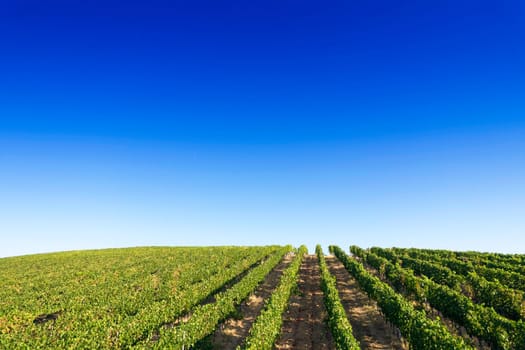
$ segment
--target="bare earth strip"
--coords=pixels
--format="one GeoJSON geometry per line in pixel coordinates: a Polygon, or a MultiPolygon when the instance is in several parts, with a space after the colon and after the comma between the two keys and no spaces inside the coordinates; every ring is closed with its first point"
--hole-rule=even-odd
{"type": "Polygon", "coordinates": [[[354,336],[360,343],[361,349],[408,349],[408,344],[400,338],[398,331],[388,324],[380,312],[375,302],[368,297],[359,287],[358,283],[348,272],[339,260],[333,256],[327,256],[326,261],[331,274],[336,278],[339,295],[353,329],[354,336]]]}
{"type": "Polygon", "coordinates": [[[317,350],[336,349],[326,322],[327,314],[324,306],[323,295],[320,284],[320,272],[316,255],[307,255],[304,259],[300,267],[298,285],[298,291],[290,297],[288,309],[283,316],[283,325],[281,329],[281,335],[275,346],[276,349],[299,349],[304,350],[313,349],[317,350]]]}
{"type": "Polygon", "coordinates": [[[239,311],[238,318],[230,318],[223,322],[216,330],[212,336],[208,339],[214,349],[234,349],[243,343],[255,319],[260,313],[269,297],[278,284],[283,272],[292,261],[294,255],[287,254],[281,263],[276,266],[266,277],[264,282],[241,304],[238,310],[239,311]]]}

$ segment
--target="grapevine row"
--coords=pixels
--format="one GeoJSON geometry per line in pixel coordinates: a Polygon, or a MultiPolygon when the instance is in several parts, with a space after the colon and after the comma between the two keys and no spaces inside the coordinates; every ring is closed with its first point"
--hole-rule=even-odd
{"type": "Polygon", "coordinates": [[[330,246],[330,249],[343,264],[350,273],[356,279],[363,290],[368,294],[370,298],[376,300],[387,320],[391,322],[399,328],[401,332],[410,344],[412,349],[430,350],[453,349],[474,349],[465,343],[464,340],[451,334],[440,322],[429,319],[423,311],[415,310],[411,303],[406,300],[388,285],[366,271],[362,264],[350,258],[337,246],[330,246]]]}
{"type": "MultiPolygon", "coordinates": [[[[168,324],[178,317],[185,313],[208,297],[221,287],[228,281],[239,275],[247,273],[254,264],[265,258],[274,254],[285,254],[282,250],[278,250],[272,249],[270,252],[262,250],[261,254],[254,255],[250,259],[235,263],[228,268],[218,270],[214,267],[212,268],[213,274],[207,274],[208,277],[194,284],[184,284],[180,285],[179,289],[172,290],[170,295],[165,299],[142,308],[136,316],[119,324],[117,330],[119,337],[117,345],[125,348],[133,346],[145,339],[150,338],[164,324],[168,324]]],[[[200,267],[205,264],[195,262],[191,265],[200,267]]]]}
{"type": "Polygon", "coordinates": [[[466,261],[470,261],[474,264],[482,264],[492,268],[491,264],[495,265],[492,267],[498,267],[503,268],[507,267],[512,271],[523,273],[525,268],[525,254],[510,254],[488,253],[474,252],[472,251],[464,252],[441,250],[419,249],[412,248],[404,250],[423,252],[429,254],[435,254],[441,257],[452,257],[466,261]]]}
{"type": "Polygon", "coordinates": [[[388,259],[394,263],[400,263],[403,267],[412,269],[417,274],[426,276],[437,283],[446,285],[455,290],[462,293],[471,298],[477,303],[481,303],[494,308],[501,315],[513,320],[525,319],[525,313],[524,292],[506,287],[498,281],[489,281],[473,272],[469,272],[465,275],[461,275],[457,274],[449,268],[440,264],[438,261],[434,262],[412,257],[385,249],[374,247],[369,251],[388,259]]]}
{"type": "Polygon", "coordinates": [[[299,269],[303,259],[304,255],[308,253],[306,246],[304,245],[299,248],[294,260],[284,272],[278,286],[272,294],[264,309],[255,321],[246,340],[245,349],[254,350],[271,350],[277,337],[279,336],[282,323],[282,315],[288,305],[288,301],[292,291],[296,286],[299,269]]]}
{"type": "MultiPolygon", "coordinates": [[[[280,251],[253,269],[239,282],[227,290],[217,295],[214,303],[207,304],[198,306],[192,310],[191,316],[189,320],[171,329],[163,327],[160,331],[160,338],[154,343],[153,347],[160,349],[178,349],[189,348],[194,345],[200,340],[214,331],[219,322],[235,311],[235,306],[241,302],[263,281],[266,276],[279,262],[282,258],[285,252],[280,251]]],[[[148,345],[149,339],[138,344],[139,349],[148,345]]]]}
{"type": "Polygon", "coordinates": [[[499,315],[494,309],[473,303],[469,298],[445,285],[439,284],[424,276],[420,277],[415,276],[412,271],[403,268],[397,264],[394,264],[388,260],[371,252],[366,252],[357,246],[351,246],[351,252],[362,259],[385,275],[397,290],[403,290],[415,296],[418,301],[427,301],[431,306],[440,311],[448,318],[464,326],[470,334],[490,342],[495,349],[525,349],[525,325],[524,321],[515,322],[499,315]]]}
{"type": "Polygon", "coordinates": [[[360,349],[359,342],[354,338],[351,325],[347,317],[343,306],[340,300],[335,279],[331,274],[328,269],[321,246],[317,244],[316,248],[316,252],[320,266],[321,280],[321,285],[324,295],[324,302],[328,313],[330,330],[335,341],[337,349],[346,350],[356,350],[360,349]]]}
{"type": "Polygon", "coordinates": [[[423,256],[438,261],[452,270],[459,274],[466,275],[470,272],[474,272],[479,275],[490,281],[498,281],[510,288],[525,291],[525,275],[521,273],[512,271],[508,271],[502,268],[490,267],[480,264],[474,264],[470,261],[457,258],[454,253],[438,253],[442,251],[435,252],[426,250],[422,251],[413,249],[405,250],[396,248],[392,251],[406,251],[413,256],[423,256]]]}
{"type": "Polygon", "coordinates": [[[74,346],[85,348],[105,348],[128,347],[163,323],[171,321],[179,313],[189,309],[212,293],[227,281],[247,269],[265,256],[282,248],[274,247],[253,248],[241,247],[176,248],[162,247],[115,249],[96,251],[69,252],[2,259],[0,287],[0,348],[66,348],[74,346]]]}

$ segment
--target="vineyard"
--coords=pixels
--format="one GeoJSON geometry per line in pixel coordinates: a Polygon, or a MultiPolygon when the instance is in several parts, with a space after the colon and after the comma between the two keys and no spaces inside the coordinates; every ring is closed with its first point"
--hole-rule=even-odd
{"type": "Polygon", "coordinates": [[[295,349],[508,349],[525,350],[525,255],[394,248],[327,247],[327,256],[319,245],[314,254],[309,254],[305,245],[295,249],[291,246],[233,247],[151,247],[77,251],[6,258],[0,259],[0,349],[295,349]]]}

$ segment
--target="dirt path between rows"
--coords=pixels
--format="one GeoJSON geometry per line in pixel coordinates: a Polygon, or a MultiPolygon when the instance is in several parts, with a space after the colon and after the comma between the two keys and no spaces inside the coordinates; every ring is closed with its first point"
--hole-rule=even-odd
{"type": "Polygon", "coordinates": [[[300,267],[297,292],[293,294],[290,298],[288,309],[283,316],[283,323],[280,337],[276,343],[275,349],[297,349],[306,350],[313,349],[318,350],[335,349],[331,334],[326,322],[327,314],[324,306],[323,295],[320,285],[320,274],[316,255],[306,255],[300,267]]]}
{"type": "Polygon", "coordinates": [[[256,291],[249,296],[248,299],[242,302],[238,309],[238,313],[236,318],[230,318],[223,322],[216,330],[213,335],[208,338],[207,342],[214,349],[234,349],[243,343],[256,318],[260,313],[266,301],[278,284],[282,274],[286,268],[290,264],[293,259],[293,255],[287,254],[284,258],[267,276],[262,284],[257,287],[256,291]]]}
{"type": "Polygon", "coordinates": [[[336,278],[339,295],[353,329],[354,336],[359,342],[362,349],[408,349],[408,344],[396,334],[396,330],[390,325],[387,322],[381,314],[376,303],[367,296],[360,288],[356,280],[351,276],[338,259],[333,256],[326,256],[326,262],[331,273],[336,278]]]}

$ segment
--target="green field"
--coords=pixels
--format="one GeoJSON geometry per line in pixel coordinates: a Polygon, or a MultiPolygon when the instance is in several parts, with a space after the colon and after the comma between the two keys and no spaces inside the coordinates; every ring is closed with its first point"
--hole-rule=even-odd
{"type": "MultiPolygon", "coordinates": [[[[344,267],[348,281],[357,282],[356,287],[374,306],[403,348],[424,349],[525,349],[525,255],[513,255],[395,248],[389,249],[373,248],[365,250],[355,246],[346,251],[331,245],[330,252],[337,257],[327,260],[319,246],[314,260],[305,260],[306,247],[265,246],[261,247],[153,247],[79,251],[0,258],[0,349],[70,349],[222,348],[234,345],[220,345],[221,333],[227,323],[237,321],[244,325],[236,344],[239,348],[262,349],[281,348],[279,344],[286,341],[294,348],[301,348],[298,338],[312,336],[298,333],[284,334],[301,320],[290,321],[291,297],[307,301],[306,292],[301,292],[302,281],[312,278],[320,279],[315,286],[323,296],[325,314],[319,316],[321,324],[326,328],[327,347],[343,349],[373,348],[352,326],[361,328],[360,321],[352,318],[343,297],[345,291],[341,279],[333,274],[336,264],[344,267]],[[250,296],[259,295],[264,286],[270,291],[264,295],[260,309],[250,311],[250,296]],[[315,276],[304,268],[309,261],[316,261],[315,276]],[[254,312],[254,319],[246,323],[248,312],[254,312]]],[[[378,330],[375,341],[379,344],[390,335],[378,330]]],[[[314,335],[310,342],[325,342],[314,335]]]]}

